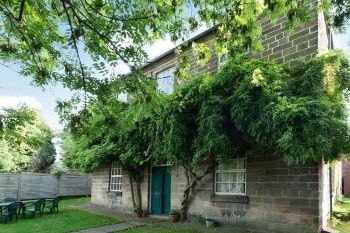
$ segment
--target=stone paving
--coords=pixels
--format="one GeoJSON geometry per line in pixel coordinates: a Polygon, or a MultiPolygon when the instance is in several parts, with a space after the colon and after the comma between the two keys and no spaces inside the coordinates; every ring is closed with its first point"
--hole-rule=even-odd
{"type": "Polygon", "coordinates": [[[138,218],[133,214],[122,213],[118,211],[118,210],[114,208],[110,208],[98,205],[90,204],[87,205],[73,206],[75,208],[90,212],[105,214],[114,216],[122,222],[127,222],[131,221],[136,222],[142,222],[148,224],[152,224],[162,222],[168,220],[168,217],[164,217],[154,216],[150,215],[146,217],[138,218]]]}
{"type": "Polygon", "coordinates": [[[122,222],[120,223],[93,228],[86,229],[78,231],[72,233],[112,233],[143,226],[150,224],[159,223],[168,220],[163,218],[157,218],[153,216],[138,218],[133,214],[127,214],[119,212],[116,209],[90,204],[87,205],[73,206],[70,207],[81,209],[85,211],[104,214],[111,215],[115,217],[122,222]]]}
{"type": "Polygon", "coordinates": [[[142,226],[146,225],[146,223],[134,221],[127,221],[129,222],[124,222],[116,224],[103,226],[102,227],[92,228],[87,229],[78,231],[73,233],[110,233],[117,232],[142,226]]]}

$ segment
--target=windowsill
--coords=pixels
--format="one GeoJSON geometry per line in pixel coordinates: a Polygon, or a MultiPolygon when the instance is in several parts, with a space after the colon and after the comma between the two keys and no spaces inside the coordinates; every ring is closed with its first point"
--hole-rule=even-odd
{"type": "Polygon", "coordinates": [[[122,191],[109,191],[111,190],[107,191],[107,195],[110,196],[122,196],[122,191]]]}
{"type": "Polygon", "coordinates": [[[249,197],[245,195],[223,195],[215,194],[211,196],[210,200],[213,202],[222,202],[237,203],[241,203],[248,204],[249,202],[249,197]]]}

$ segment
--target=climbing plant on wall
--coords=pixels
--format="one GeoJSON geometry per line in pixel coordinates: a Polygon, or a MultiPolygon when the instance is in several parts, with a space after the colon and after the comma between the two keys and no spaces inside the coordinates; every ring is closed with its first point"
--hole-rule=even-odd
{"type": "Polygon", "coordinates": [[[109,160],[121,160],[127,167],[138,168],[153,162],[167,162],[184,167],[187,180],[182,206],[182,213],[185,218],[193,195],[193,190],[203,177],[213,170],[216,162],[222,162],[236,155],[243,155],[247,149],[257,146],[279,153],[288,164],[303,164],[311,162],[330,161],[337,159],[344,153],[350,153],[349,126],[347,120],[346,102],[350,86],[350,68],[347,59],[339,52],[331,52],[291,69],[268,61],[250,60],[243,56],[235,56],[221,69],[216,74],[199,76],[189,80],[184,84],[176,88],[174,94],[167,96],[149,94],[140,98],[136,96],[127,103],[118,102],[114,97],[103,104],[98,100],[91,102],[74,123],[80,125],[71,129],[63,161],[69,166],[85,170],[94,169],[109,160]]]}

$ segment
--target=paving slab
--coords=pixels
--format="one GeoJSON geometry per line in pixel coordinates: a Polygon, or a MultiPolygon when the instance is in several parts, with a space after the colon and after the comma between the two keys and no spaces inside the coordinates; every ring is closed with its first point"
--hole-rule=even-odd
{"type": "Polygon", "coordinates": [[[146,225],[146,224],[142,222],[130,221],[128,222],[124,222],[116,224],[108,225],[100,227],[95,228],[91,228],[74,232],[77,233],[109,233],[116,232],[142,226],[146,225]]]}

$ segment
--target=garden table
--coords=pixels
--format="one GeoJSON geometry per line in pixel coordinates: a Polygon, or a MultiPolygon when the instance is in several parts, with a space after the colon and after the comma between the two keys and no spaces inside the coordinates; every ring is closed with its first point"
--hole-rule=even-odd
{"type": "MultiPolygon", "coordinates": [[[[21,211],[22,213],[22,217],[24,217],[25,211],[25,204],[30,203],[36,202],[38,200],[27,200],[25,201],[18,201],[16,202],[21,203],[21,205],[19,211],[19,215],[20,213],[21,211]]],[[[14,202],[1,202],[0,205],[0,212],[4,209],[6,209],[8,205],[12,204],[14,202]]]]}

